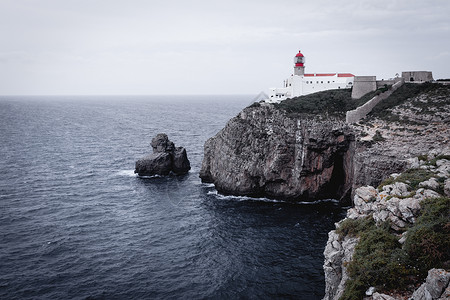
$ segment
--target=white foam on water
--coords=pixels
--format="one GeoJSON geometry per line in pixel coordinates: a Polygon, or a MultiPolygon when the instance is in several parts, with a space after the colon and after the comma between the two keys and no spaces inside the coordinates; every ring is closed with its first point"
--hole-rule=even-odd
{"type": "Polygon", "coordinates": [[[134,170],[122,170],[117,172],[117,175],[122,176],[133,177],[137,177],[137,174],[134,173],[134,170]]]}
{"type": "Polygon", "coordinates": [[[145,179],[160,178],[164,177],[166,176],[158,175],[144,176],[140,176],[136,174],[135,175],[136,177],[145,179]]]}
{"type": "Polygon", "coordinates": [[[288,201],[265,198],[260,198],[247,196],[243,196],[225,195],[221,194],[216,190],[212,191],[210,191],[206,194],[211,195],[213,195],[217,198],[223,200],[228,200],[247,201],[253,201],[272,202],[276,202],[281,203],[286,202],[288,201]]]}
{"type": "Polygon", "coordinates": [[[221,194],[216,190],[212,191],[207,192],[208,195],[213,195],[217,198],[223,200],[227,200],[248,201],[258,201],[276,203],[283,203],[298,204],[313,205],[323,203],[327,203],[329,202],[338,204],[339,202],[338,200],[334,199],[325,199],[308,202],[307,201],[297,202],[283,200],[264,198],[266,197],[261,198],[245,196],[241,196],[225,195],[221,194]]]}
{"type": "Polygon", "coordinates": [[[202,186],[209,188],[215,187],[214,183],[201,183],[202,186]]]}

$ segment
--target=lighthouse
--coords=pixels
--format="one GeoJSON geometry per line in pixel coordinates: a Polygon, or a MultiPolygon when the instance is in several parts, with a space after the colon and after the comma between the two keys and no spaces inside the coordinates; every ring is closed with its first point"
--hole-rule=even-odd
{"type": "Polygon", "coordinates": [[[271,88],[269,91],[269,97],[268,102],[279,102],[286,99],[300,96],[326,90],[334,89],[351,88],[353,85],[354,75],[350,73],[305,73],[305,56],[299,51],[294,57],[294,73],[289,77],[283,81],[283,87],[279,88],[271,88]]]}
{"type": "Polygon", "coordinates": [[[304,68],[305,59],[304,55],[299,51],[294,58],[294,75],[303,76],[304,74],[305,66],[304,68]]]}

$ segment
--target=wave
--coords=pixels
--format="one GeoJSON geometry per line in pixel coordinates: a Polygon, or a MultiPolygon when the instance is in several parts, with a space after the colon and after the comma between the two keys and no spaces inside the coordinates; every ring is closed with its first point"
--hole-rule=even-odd
{"type": "Polygon", "coordinates": [[[122,171],[118,171],[116,174],[120,176],[135,177],[137,177],[137,174],[134,173],[134,170],[120,170],[122,171]]]}
{"type": "Polygon", "coordinates": [[[324,199],[312,201],[304,201],[298,202],[286,200],[278,199],[272,199],[264,197],[237,196],[233,195],[225,195],[221,194],[216,190],[212,191],[207,192],[207,195],[212,195],[221,200],[225,200],[248,201],[257,201],[275,203],[286,203],[293,204],[310,205],[314,205],[324,203],[330,203],[339,204],[339,201],[335,199],[324,199]]]}

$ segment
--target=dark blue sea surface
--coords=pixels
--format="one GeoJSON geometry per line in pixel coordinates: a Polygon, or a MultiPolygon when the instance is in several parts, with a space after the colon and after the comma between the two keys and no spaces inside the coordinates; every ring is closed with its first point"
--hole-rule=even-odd
{"type": "Polygon", "coordinates": [[[277,298],[300,299],[319,299],[324,295],[323,254],[328,232],[342,216],[342,210],[336,203],[293,204],[265,199],[222,196],[210,185],[202,184],[198,176],[203,155],[203,144],[252,100],[250,96],[199,96],[29,97],[11,97],[1,96],[0,105],[0,299],[264,299],[277,298]],[[142,179],[133,174],[135,160],[151,152],[149,144],[153,136],[164,131],[175,144],[186,148],[193,169],[187,175],[142,179]]]}

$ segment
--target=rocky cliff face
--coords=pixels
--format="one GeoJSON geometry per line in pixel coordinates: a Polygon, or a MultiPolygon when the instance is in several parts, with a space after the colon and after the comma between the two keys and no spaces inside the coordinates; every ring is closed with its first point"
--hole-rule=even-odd
{"type": "Polygon", "coordinates": [[[295,115],[269,104],[259,104],[246,108],[237,116],[229,121],[225,128],[205,143],[204,156],[200,176],[204,182],[214,183],[218,191],[227,194],[259,196],[297,200],[311,200],[329,198],[344,199],[360,186],[369,185],[375,186],[392,173],[401,172],[413,163],[412,159],[433,149],[437,152],[444,152],[449,148],[450,122],[450,88],[443,86],[410,85],[406,84],[385,101],[391,105],[380,110],[375,107],[375,112],[356,124],[347,124],[339,116],[332,117],[328,113],[295,115]],[[391,99],[398,99],[401,95],[405,98],[397,103],[391,99]]]}
{"type": "Polygon", "coordinates": [[[353,157],[355,149],[355,139],[353,131],[343,122],[336,119],[320,119],[316,117],[293,117],[269,104],[264,104],[246,108],[236,117],[230,120],[224,129],[205,143],[204,152],[204,158],[200,174],[203,182],[210,182],[214,183],[218,191],[227,194],[259,196],[297,200],[310,200],[331,198],[342,199],[350,194],[353,181],[353,157]]]}

